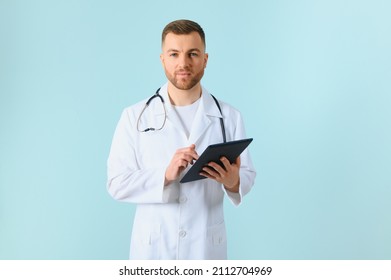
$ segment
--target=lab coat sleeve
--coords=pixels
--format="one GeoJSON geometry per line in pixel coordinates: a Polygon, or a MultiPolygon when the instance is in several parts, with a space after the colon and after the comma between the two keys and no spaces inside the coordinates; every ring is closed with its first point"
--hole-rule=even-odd
{"type": "MultiPolygon", "coordinates": [[[[241,162],[241,166],[239,171],[240,179],[240,184],[238,193],[231,192],[222,187],[224,191],[229,199],[235,206],[239,206],[242,202],[243,198],[251,189],[254,184],[256,173],[249,152],[249,147],[240,155],[241,162]]],[[[246,138],[245,130],[243,121],[240,114],[238,114],[235,122],[235,128],[233,131],[233,140],[237,140],[246,138]]]]}
{"type": "Polygon", "coordinates": [[[138,133],[134,123],[135,117],[131,115],[131,110],[125,110],[122,114],[115,131],[113,138],[109,156],[107,163],[107,173],[108,177],[107,184],[107,190],[114,199],[125,202],[138,203],[164,203],[174,199],[178,196],[174,183],[164,188],[165,172],[166,167],[141,169],[137,161],[135,141],[134,133],[138,133]]]}

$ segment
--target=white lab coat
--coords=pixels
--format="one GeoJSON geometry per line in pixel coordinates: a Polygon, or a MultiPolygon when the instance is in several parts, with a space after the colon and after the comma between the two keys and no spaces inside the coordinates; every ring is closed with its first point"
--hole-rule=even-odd
{"type": "MultiPolygon", "coordinates": [[[[240,183],[240,193],[227,192],[222,185],[212,179],[207,179],[181,184],[177,181],[164,188],[165,170],[177,149],[195,144],[197,153],[201,154],[208,145],[223,142],[220,119],[221,115],[218,107],[206,89],[202,88],[201,101],[188,138],[177,115],[170,103],[167,91],[167,83],[161,88],[160,93],[164,99],[167,112],[167,119],[164,127],[161,131],[137,132],[137,120],[145,104],[145,100],[124,110],[115,131],[108,161],[108,191],[114,199],[137,204],[132,233],[130,253],[130,259],[227,259],[226,232],[223,211],[223,199],[225,194],[235,206],[240,204],[244,195],[250,191],[256,175],[247,149],[241,154],[240,183]]],[[[245,138],[244,126],[239,112],[224,102],[219,101],[224,118],[227,141],[236,140],[245,138]]],[[[143,114],[140,124],[140,128],[152,127],[159,128],[164,120],[163,104],[156,97],[143,114]]]]}

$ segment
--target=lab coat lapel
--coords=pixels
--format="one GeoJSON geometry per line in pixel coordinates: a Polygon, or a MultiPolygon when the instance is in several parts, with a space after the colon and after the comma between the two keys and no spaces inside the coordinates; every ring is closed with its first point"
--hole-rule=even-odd
{"type": "MultiPolygon", "coordinates": [[[[167,84],[166,84],[161,88],[160,93],[164,99],[167,117],[166,121],[166,125],[169,125],[173,127],[185,137],[186,137],[186,133],[182,123],[178,115],[175,111],[172,104],[171,104],[167,89],[167,84]]],[[[161,121],[163,121],[164,115],[164,111],[161,110],[160,113],[155,114],[157,118],[161,118],[161,121]]]]}
{"type": "MultiPolygon", "coordinates": [[[[167,117],[166,121],[166,125],[174,127],[180,134],[182,136],[191,143],[194,144],[203,136],[210,125],[211,125],[213,118],[221,118],[222,116],[213,99],[210,93],[203,87],[202,90],[201,101],[193,122],[189,137],[187,138],[186,132],[180,119],[178,115],[175,111],[170,101],[168,94],[167,88],[167,84],[161,87],[160,93],[164,99],[167,117]]],[[[165,115],[163,108],[163,106],[159,106],[155,112],[156,122],[159,123],[163,123],[165,115]]]]}
{"type": "Polygon", "coordinates": [[[221,114],[218,109],[212,97],[208,91],[203,88],[202,89],[201,101],[193,122],[192,127],[189,138],[189,142],[195,144],[206,132],[206,131],[211,124],[213,118],[220,118],[221,114]]]}
{"type": "Polygon", "coordinates": [[[174,109],[172,105],[171,104],[168,106],[167,115],[167,121],[177,130],[183,135],[181,136],[187,137],[185,127],[184,129],[183,124],[180,119],[178,114],[174,109]]]}

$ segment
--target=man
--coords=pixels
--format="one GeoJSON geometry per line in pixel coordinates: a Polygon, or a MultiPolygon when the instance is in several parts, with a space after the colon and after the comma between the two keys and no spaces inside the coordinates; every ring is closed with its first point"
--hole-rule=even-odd
{"type": "Polygon", "coordinates": [[[201,172],[206,179],[180,184],[180,179],[208,145],[223,142],[220,119],[223,117],[227,141],[237,140],[245,138],[244,126],[239,112],[227,104],[215,101],[209,92],[200,85],[209,56],[205,51],[205,38],[204,31],[197,23],[187,20],[178,20],[168,24],[162,32],[162,53],[160,57],[168,81],[159,91],[161,97],[153,98],[146,107],[146,100],[125,109],[116,128],[108,161],[108,192],[117,200],[137,204],[131,240],[130,259],[227,259],[226,233],[223,210],[223,200],[225,194],[235,205],[239,205],[254,183],[255,173],[247,149],[232,165],[225,157],[221,159],[225,167],[212,162],[201,172]]]}

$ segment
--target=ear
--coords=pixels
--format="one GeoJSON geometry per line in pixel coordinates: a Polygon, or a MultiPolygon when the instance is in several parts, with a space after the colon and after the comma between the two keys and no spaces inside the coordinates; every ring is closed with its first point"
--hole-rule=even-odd
{"type": "Polygon", "coordinates": [[[204,68],[206,68],[208,60],[208,53],[205,53],[204,56],[204,68]]]}
{"type": "Polygon", "coordinates": [[[163,66],[164,64],[164,56],[162,52],[160,55],[160,59],[163,66]]]}

